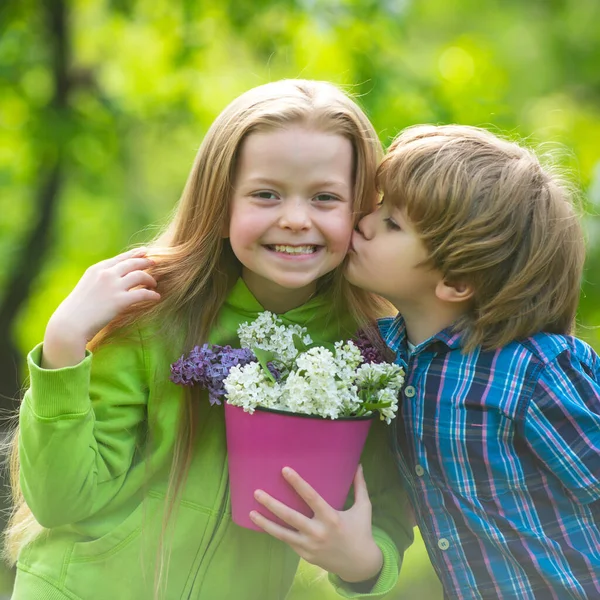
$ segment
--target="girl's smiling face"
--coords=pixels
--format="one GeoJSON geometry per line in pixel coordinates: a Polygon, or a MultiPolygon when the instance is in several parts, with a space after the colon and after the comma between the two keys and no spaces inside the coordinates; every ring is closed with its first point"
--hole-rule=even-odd
{"type": "Polygon", "coordinates": [[[318,279],[340,265],[346,255],[353,228],[353,150],[351,142],[341,135],[323,132],[300,125],[295,125],[287,128],[251,134],[243,143],[239,154],[230,211],[228,235],[234,253],[242,265],[242,276],[249,289],[264,307],[275,312],[284,312],[304,303],[314,294],[318,279]]]}

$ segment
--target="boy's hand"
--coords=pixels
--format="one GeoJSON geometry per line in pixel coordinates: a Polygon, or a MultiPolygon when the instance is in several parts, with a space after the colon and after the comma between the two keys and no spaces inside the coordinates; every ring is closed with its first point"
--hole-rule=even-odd
{"type": "Polygon", "coordinates": [[[154,289],[157,284],[155,279],[144,270],[154,265],[153,261],[145,256],[147,250],[142,248],[130,251],[100,262],[88,268],[74,289],[59,306],[50,319],[45,332],[42,361],[42,368],[57,368],[75,365],[85,357],[85,345],[105,326],[119,314],[135,303],[146,301],[158,301],[161,297],[154,289]]]}
{"type": "Polygon", "coordinates": [[[358,467],[354,481],[355,501],[352,507],[345,511],[336,511],[305,481],[296,472],[289,468],[283,469],[283,474],[286,479],[314,512],[314,516],[310,518],[288,507],[261,490],[255,492],[256,499],[275,515],[295,529],[296,531],[288,529],[269,520],[256,511],[249,513],[253,522],[274,537],[286,543],[303,559],[341,577],[345,581],[352,583],[367,581],[377,576],[382,567],[383,557],[372,536],[371,505],[361,466],[358,467]]]}

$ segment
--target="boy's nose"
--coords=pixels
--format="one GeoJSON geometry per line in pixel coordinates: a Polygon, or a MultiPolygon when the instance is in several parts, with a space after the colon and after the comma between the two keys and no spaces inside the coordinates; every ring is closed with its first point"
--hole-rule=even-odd
{"type": "Polygon", "coordinates": [[[358,223],[356,228],[359,233],[366,239],[371,239],[373,231],[372,221],[372,217],[374,213],[370,213],[372,214],[367,215],[361,219],[358,223]]]}

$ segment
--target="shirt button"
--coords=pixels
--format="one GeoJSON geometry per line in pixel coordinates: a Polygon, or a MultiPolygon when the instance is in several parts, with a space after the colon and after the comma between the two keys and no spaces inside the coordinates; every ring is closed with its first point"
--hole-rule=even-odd
{"type": "Polygon", "coordinates": [[[425,471],[423,467],[420,465],[416,465],[415,470],[416,474],[420,477],[424,475],[425,471]]]}
{"type": "Polygon", "coordinates": [[[415,388],[412,386],[407,386],[404,391],[406,397],[410,398],[414,397],[414,396],[416,392],[415,388]]]}
{"type": "Polygon", "coordinates": [[[448,549],[450,545],[448,540],[445,538],[441,538],[438,542],[438,547],[442,550],[446,550],[448,549]]]}

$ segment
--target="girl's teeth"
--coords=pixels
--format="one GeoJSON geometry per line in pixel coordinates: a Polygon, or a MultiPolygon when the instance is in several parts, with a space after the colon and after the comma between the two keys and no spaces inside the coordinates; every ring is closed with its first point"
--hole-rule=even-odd
{"type": "Polygon", "coordinates": [[[308,254],[313,253],[317,250],[315,246],[295,246],[279,245],[275,245],[274,248],[276,252],[291,254],[308,254]]]}

